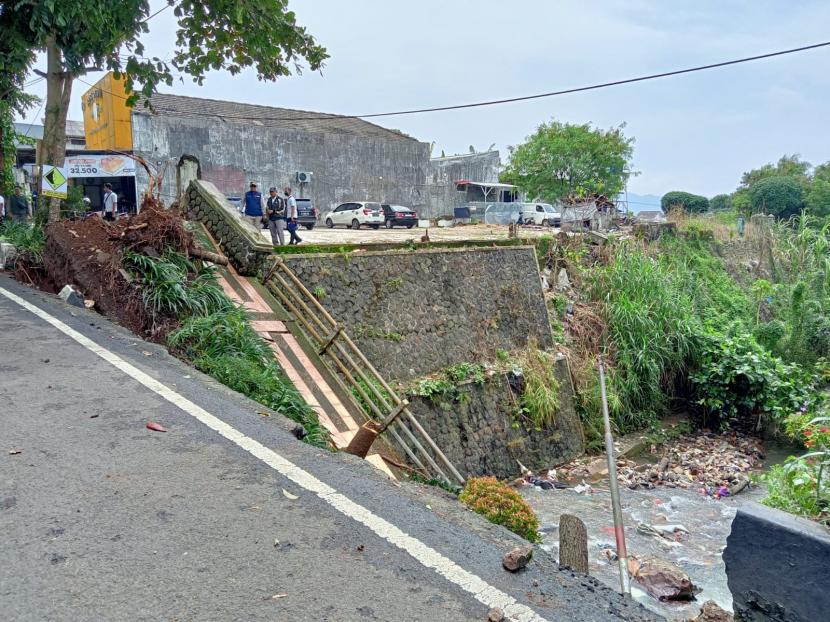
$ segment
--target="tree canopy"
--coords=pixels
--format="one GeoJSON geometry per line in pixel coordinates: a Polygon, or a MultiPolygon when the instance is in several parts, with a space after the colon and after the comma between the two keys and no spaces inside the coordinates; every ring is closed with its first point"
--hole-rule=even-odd
{"type": "Polygon", "coordinates": [[[624,125],[606,130],[595,128],[588,124],[577,125],[553,121],[541,124],[533,135],[529,136],[524,144],[509,147],[509,161],[501,177],[504,182],[515,184],[531,196],[552,203],[568,195],[587,196],[598,194],[613,198],[623,190],[630,175],[629,164],[633,154],[633,138],[626,137],[623,132],[624,125]]]}
{"type": "Polygon", "coordinates": [[[797,214],[804,207],[803,190],[802,186],[797,177],[791,176],[772,176],[757,181],[749,188],[749,197],[751,202],[752,210],[757,213],[764,212],[781,218],[785,218],[797,214]]]}
{"type": "Polygon", "coordinates": [[[661,200],[661,207],[663,211],[667,213],[672,209],[683,209],[690,213],[699,213],[706,212],[709,208],[709,201],[706,197],[682,191],[675,191],[664,194],[661,200]]]}
{"type": "Polygon", "coordinates": [[[0,22],[4,27],[0,39],[8,39],[13,54],[31,54],[23,70],[17,74],[21,82],[31,68],[33,50],[47,51],[46,72],[38,71],[47,81],[43,151],[49,163],[62,166],[65,156],[65,123],[73,79],[93,70],[112,70],[118,75],[124,75],[131,105],[137,103],[142,96],[149,97],[161,83],[172,85],[175,73],[185,74],[201,85],[209,70],[225,70],[234,74],[252,66],[260,80],[273,80],[300,70],[304,62],[313,70],[320,68],[328,55],[288,9],[288,0],[168,0],[178,23],[175,48],[169,60],[144,56],[145,50],[140,37],[149,31],[150,7],[148,0],[75,0],[68,2],[53,0],[29,0],[28,2],[0,1],[0,22]]]}
{"type": "Polygon", "coordinates": [[[732,205],[732,198],[727,194],[720,194],[716,195],[709,200],[709,208],[715,211],[719,211],[731,209],[732,205]]]}

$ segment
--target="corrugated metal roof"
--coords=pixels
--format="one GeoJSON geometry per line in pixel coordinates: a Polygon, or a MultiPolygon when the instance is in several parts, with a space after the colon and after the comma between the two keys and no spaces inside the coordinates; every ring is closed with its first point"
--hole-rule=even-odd
{"type": "MultiPolygon", "coordinates": [[[[220,118],[226,122],[273,127],[312,132],[351,134],[393,140],[415,141],[417,140],[397,131],[388,129],[359,119],[321,113],[217,100],[166,94],[154,94],[150,99],[151,108],[155,114],[177,116],[185,118],[201,118],[211,123],[220,118]]],[[[134,114],[152,114],[149,109],[135,107],[134,114]]]]}

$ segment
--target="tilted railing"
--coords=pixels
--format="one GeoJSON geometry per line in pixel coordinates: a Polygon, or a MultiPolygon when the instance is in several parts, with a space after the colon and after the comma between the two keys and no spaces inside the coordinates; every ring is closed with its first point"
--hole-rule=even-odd
{"type": "Polygon", "coordinates": [[[263,282],[269,290],[294,317],[307,339],[324,359],[330,361],[349,389],[356,393],[367,416],[379,424],[423,473],[439,478],[452,486],[464,484],[465,480],[410,411],[406,400],[399,397],[351,339],[342,325],[336,321],[297,277],[279,256],[275,256],[263,275],[263,282]]]}

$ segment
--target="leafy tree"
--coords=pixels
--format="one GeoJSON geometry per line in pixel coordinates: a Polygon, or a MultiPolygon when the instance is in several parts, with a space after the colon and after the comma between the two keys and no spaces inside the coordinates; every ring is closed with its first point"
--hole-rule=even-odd
{"type": "Polygon", "coordinates": [[[747,214],[751,212],[751,202],[749,196],[749,190],[741,188],[737,190],[730,195],[731,203],[732,207],[738,212],[747,214]]]}
{"type": "Polygon", "coordinates": [[[706,212],[709,208],[709,201],[706,197],[682,191],[674,191],[666,194],[661,198],[661,207],[663,211],[667,213],[674,208],[680,208],[685,210],[690,213],[699,213],[706,212]]]}
{"type": "MultiPolygon", "coordinates": [[[[36,71],[47,80],[43,149],[45,161],[54,165],[63,165],[65,157],[65,122],[74,79],[93,70],[111,70],[125,76],[130,105],[137,103],[141,96],[149,97],[161,82],[172,85],[174,70],[191,76],[196,83],[202,84],[208,70],[225,69],[233,75],[248,67],[254,67],[260,80],[273,80],[299,70],[304,59],[313,70],[320,68],[328,54],[296,21],[295,14],[287,9],[287,0],[168,0],[177,20],[176,47],[171,60],[144,57],[144,47],[139,38],[148,31],[149,0],[74,0],[70,2],[51,0],[29,0],[28,2],[0,1],[0,7],[5,27],[1,38],[9,35],[17,50],[44,50],[48,56],[46,72],[36,71]]],[[[52,201],[50,220],[58,217],[59,201],[52,201]]]]}
{"type": "Polygon", "coordinates": [[[506,182],[516,184],[530,195],[552,203],[568,195],[585,196],[598,193],[612,198],[621,192],[631,174],[629,165],[633,152],[633,138],[628,138],[623,134],[624,125],[606,130],[594,128],[589,124],[576,125],[554,121],[543,123],[522,145],[509,147],[510,160],[501,178],[506,182]]]}
{"type": "Polygon", "coordinates": [[[814,178],[805,196],[805,203],[810,213],[818,217],[824,217],[830,215],[830,179],[814,178]]]}
{"type": "Polygon", "coordinates": [[[28,108],[39,100],[24,92],[24,80],[27,67],[33,62],[34,53],[9,25],[13,17],[9,11],[3,9],[4,3],[0,3],[0,55],[0,194],[11,193],[13,188],[13,168],[15,161],[15,140],[21,140],[15,131],[13,122],[15,115],[23,116],[28,108]]]}
{"type": "Polygon", "coordinates": [[[804,207],[804,192],[801,184],[796,177],[788,176],[775,176],[759,180],[748,190],[752,211],[768,213],[780,218],[786,218],[796,214],[804,207]]]}
{"type": "Polygon", "coordinates": [[[728,210],[732,208],[732,196],[725,194],[720,194],[713,197],[709,200],[709,206],[711,210],[716,211],[723,211],[728,210]]]}
{"type": "Polygon", "coordinates": [[[785,155],[780,158],[777,164],[766,164],[758,169],[754,169],[743,174],[741,179],[740,188],[747,189],[751,188],[757,182],[770,177],[780,177],[785,176],[797,178],[801,181],[806,181],[808,172],[811,167],[810,163],[801,160],[798,154],[792,155],[785,155]]]}

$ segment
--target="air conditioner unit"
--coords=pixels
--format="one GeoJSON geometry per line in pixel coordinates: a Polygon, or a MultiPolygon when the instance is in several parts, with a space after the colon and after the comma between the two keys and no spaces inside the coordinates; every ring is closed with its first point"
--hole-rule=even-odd
{"type": "Polygon", "coordinates": [[[305,183],[309,183],[311,181],[312,173],[310,172],[296,172],[296,181],[301,184],[305,183]]]}

